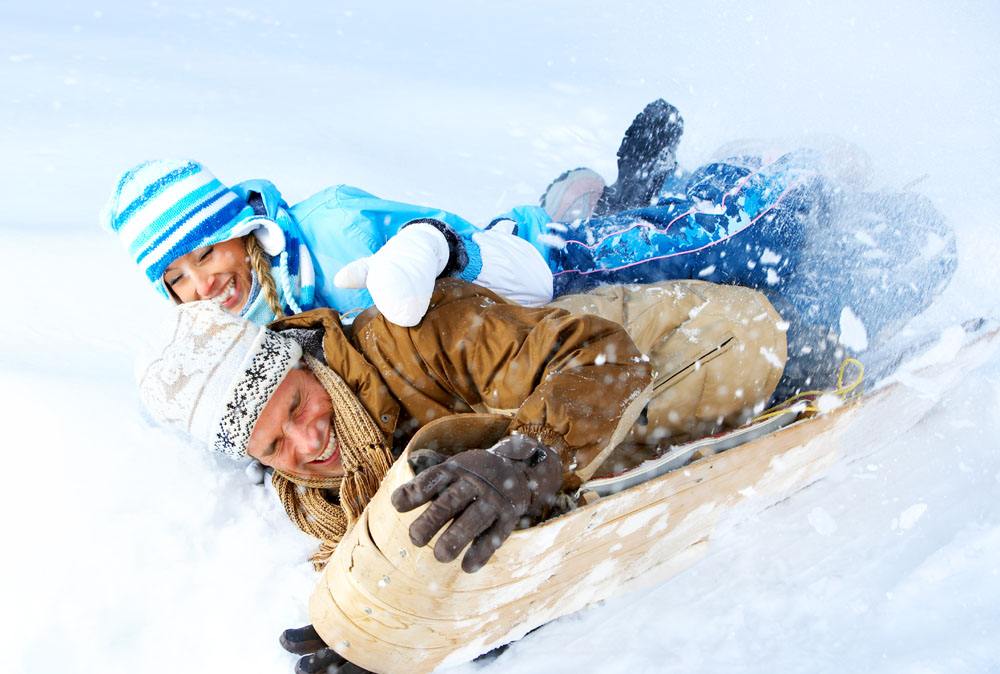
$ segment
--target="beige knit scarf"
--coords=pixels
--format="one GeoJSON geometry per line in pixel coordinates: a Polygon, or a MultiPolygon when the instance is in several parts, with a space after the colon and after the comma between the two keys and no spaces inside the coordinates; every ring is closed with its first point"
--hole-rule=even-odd
{"type": "Polygon", "coordinates": [[[310,558],[317,572],[324,567],[340,541],[357,520],[366,505],[373,497],[393,461],[386,437],[342,378],[319,360],[305,354],[306,363],[330,396],[334,413],[334,431],[338,440],[345,473],[343,477],[319,478],[304,478],[277,471],[272,475],[272,482],[290,519],[304,532],[321,540],[321,546],[310,558]]]}

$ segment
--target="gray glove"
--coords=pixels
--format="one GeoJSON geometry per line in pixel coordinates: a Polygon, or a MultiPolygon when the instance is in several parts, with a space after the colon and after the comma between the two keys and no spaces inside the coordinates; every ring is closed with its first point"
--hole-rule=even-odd
{"type": "Polygon", "coordinates": [[[462,569],[470,574],[481,568],[517,526],[527,526],[543,517],[554,502],[562,482],[562,462],[555,450],[528,436],[512,434],[486,450],[467,450],[447,459],[429,450],[422,450],[410,460],[433,464],[393,492],[391,502],[398,512],[405,512],[429,502],[431,506],[410,525],[409,536],[414,545],[423,546],[448,522],[453,521],[434,546],[435,559],[445,563],[453,561],[464,547],[470,545],[462,561],[462,569]]]}

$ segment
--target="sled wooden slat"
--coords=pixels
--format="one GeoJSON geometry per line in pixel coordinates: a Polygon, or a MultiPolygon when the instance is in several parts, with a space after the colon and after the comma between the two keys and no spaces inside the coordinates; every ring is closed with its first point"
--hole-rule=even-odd
{"type": "MultiPolygon", "coordinates": [[[[443,647],[456,648],[456,635],[465,636],[475,634],[491,640],[502,638],[509,631],[509,620],[524,615],[539,616],[543,610],[549,613],[557,610],[562,594],[578,584],[580,576],[586,576],[593,582],[585,589],[599,597],[609,587],[639,577],[655,582],[655,578],[645,578],[649,569],[669,563],[679,570],[700,556],[706,548],[705,536],[714,524],[715,516],[704,512],[686,522],[684,528],[659,538],[653,551],[665,551],[663,555],[648,555],[651,549],[642,542],[616,554],[615,565],[595,573],[593,560],[573,559],[543,592],[520,595],[517,600],[475,620],[448,621],[437,618],[424,618],[386,609],[384,605],[370,601],[371,597],[352,584],[346,573],[330,580],[336,587],[327,587],[330,594],[346,606],[359,609],[350,611],[349,621],[364,634],[378,633],[384,643],[396,648],[437,649],[443,647]],[[692,553],[688,558],[682,555],[689,547],[692,553]]],[[[358,642],[359,633],[342,633],[343,640],[358,642]]]]}
{"type": "MultiPolygon", "coordinates": [[[[538,624],[608,596],[616,587],[640,578],[649,584],[668,576],[646,574],[658,566],[679,571],[699,556],[687,550],[702,550],[722,511],[744,497],[739,492],[756,483],[758,491],[771,491],[762,480],[770,468],[775,452],[797,448],[808,464],[809,456],[801,446],[801,431],[789,426],[771,453],[755,452],[749,445],[698,461],[686,469],[663,476],[658,489],[651,482],[598,501],[609,508],[587,514],[583,508],[535,529],[515,533],[486,568],[476,574],[463,574],[456,562],[443,566],[428,556],[421,561],[407,540],[392,539],[393,549],[407,550],[406,556],[389,559],[367,534],[370,524],[365,518],[337,550],[354,550],[349,574],[324,574],[326,589],[338,602],[349,623],[335,636],[320,631],[329,642],[359,643],[374,631],[381,635],[384,649],[413,648],[438,651],[465,647],[469,634],[476,634],[487,645],[509,637],[511,625],[526,620],[538,624]],[[536,531],[578,515],[573,545],[557,545],[535,557],[531,573],[519,578],[496,573],[489,588],[477,581],[486,569],[507,569],[506,561],[523,559],[526,551],[507,546],[536,531]],[[414,571],[436,570],[433,580],[414,571]],[[418,559],[406,574],[400,567],[418,559]],[[437,579],[451,580],[447,586],[437,579]]],[[[788,475],[794,484],[804,479],[794,455],[789,454],[783,468],[771,474],[788,475]]],[[[416,514],[403,514],[389,530],[402,533],[416,514]]],[[[346,658],[369,668],[385,668],[387,663],[366,662],[367,653],[346,658]]],[[[404,473],[405,480],[386,480],[386,487],[409,480],[409,468],[399,461],[392,471],[404,473]]],[[[827,466],[825,462],[807,473],[814,476],[827,466]]]]}
{"type": "MultiPolygon", "coordinates": [[[[426,578],[416,583],[390,566],[381,553],[364,535],[366,528],[359,528],[359,543],[354,552],[351,578],[361,579],[351,587],[376,588],[380,583],[393,585],[391,595],[395,601],[394,610],[416,624],[423,620],[436,627],[443,617],[455,620],[489,616],[495,613],[497,606],[514,607],[511,597],[519,598],[531,594],[545,583],[547,592],[556,590],[557,585],[577,583],[575,570],[586,571],[611,556],[619,562],[636,549],[642,554],[655,543],[680,550],[707,536],[714,524],[718,514],[732,500],[741,498],[736,488],[749,474],[744,470],[735,482],[734,475],[717,457],[716,461],[703,463],[688,475],[676,474],[677,481],[686,483],[687,487],[672,492],[673,499],[661,499],[628,515],[606,522],[595,528],[576,546],[558,549],[560,555],[546,557],[550,564],[539,564],[528,577],[508,578],[508,583],[490,588],[450,590],[428,588],[426,578]],[[727,495],[725,501],[706,509],[704,498],[698,490],[727,495]],[[696,509],[702,509],[697,515],[706,520],[704,526],[693,528],[692,518],[696,509]],[[675,536],[689,530],[691,535],[673,542],[675,536]],[[641,512],[649,514],[637,520],[634,516],[641,512]]],[[[807,466],[795,466],[794,456],[774,475],[791,476],[791,482],[798,483],[804,478],[798,470],[805,468],[810,474],[819,475],[827,465],[801,452],[807,466]]],[[[380,599],[364,592],[350,601],[376,613],[385,606],[380,599]]],[[[332,590],[337,597],[355,593],[341,582],[346,575],[328,576],[328,583],[338,586],[332,590]]],[[[411,643],[437,646],[438,642],[414,629],[411,643]]],[[[769,490],[766,482],[758,482],[761,491],[769,490]]],[[[756,470],[762,474],[767,467],[759,465],[756,470]]],[[[462,573],[461,578],[475,578],[462,573]]]]}
{"type": "Polygon", "coordinates": [[[336,625],[340,627],[337,640],[328,641],[329,645],[339,652],[364,653],[378,653],[379,669],[385,672],[430,671],[439,662],[450,654],[455,649],[411,648],[387,644],[383,635],[377,631],[375,636],[355,624],[351,617],[344,613],[337,601],[326,589],[325,585],[321,583],[312,594],[309,605],[310,620],[327,625],[336,625]]]}
{"type": "MultiPolygon", "coordinates": [[[[458,561],[442,565],[433,558],[432,544],[418,549],[409,542],[407,528],[421,511],[399,514],[389,504],[390,491],[412,477],[407,462],[397,461],[358,524],[345,536],[323,574],[310,603],[310,616],[322,638],[350,661],[377,672],[427,672],[439,666],[467,661],[487,650],[520,637],[537,626],[617,594],[664,581],[702,558],[720,519],[756,513],[824,475],[837,460],[865,457],[884,439],[917,423],[936,402],[931,389],[945,390],[961,379],[964,370],[988,358],[999,340],[995,330],[963,350],[961,367],[949,362],[919,373],[931,386],[896,384],[866,396],[860,402],[782,429],[596,501],[531,529],[515,532],[482,571],[464,575],[458,561]],[[872,433],[873,423],[892,417],[892,427],[872,433]]],[[[454,420],[443,419],[420,430],[409,447],[426,446],[439,437],[454,441],[454,420]]],[[[475,445],[477,436],[476,419],[467,419],[460,434],[475,445]]],[[[503,433],[502,421],[485,421],[492,431],[503,433]]]]}
{"type": "MultiPolygon", "coordinates": [[[[594,533],[602,527],[614,525],[615,521],[628,518],[633,520],[638,513],[657,508],[663,503],[673,500],[676,513],[684,503],[683,493],[699,483],[723,481],[734,463],[742,464],[744,452],[758,454],[749,445],[710,457],[663,477],[668,479],[652,481],[601,499],[602,508],[591,508],[587,517],[580,517],[582,510],[575,511],[572,518],[562,517],[532,529],[530,538],[526,532],[515,532],[496,555],[501,564],[488,565],[475,574],[453,573],[446,577],[454,583],[440,587],[451,592],[466,591],[480,593],[490,587],[508,586],[512,578],[524,578],[560,566],[564,557],[538,556],[538,531],[546,531],[550,548],[574,555],[593,547],[603,550],[606,546],[595,542],[594,533]]],[[[381,549],[392,547],[392,551],[385,553],[393,567],[405,576],[408,569],[422,569],[424,564],[439,564],[433,557],[433,543],[417,550],[417,561],[412,564],[399,565],[405,555],[414,554],[411,544],[400,545],[397,536],[385,536],[382,541],[375,540],[374,544],[381,549]]],[[[399,514],[388,503],[388,499],[377,498],[373,503],[379,506],[371,509],[371,517],[381,523],[380,532],[404,532],[416,514],[399,514]]],[[[779,432],[771,436],[774,451],[801,443],[799,434],[779,432]]],[[[410,478],[409,471],[393,471],[384,483],[390,489],[410,478]],[[392,479],[401,476],[402,480],[392,479]]],[[[834,423],[836,417],[830,416],[813,422],[810,433],[816,435],[834,423]]],[[[766,469],[766,462],[763,458],[757,465],[757,472],[746,472],[738,477],[737,482],[754,479],[766,469]]],[[[789,456],[785,460],[784,470],[790,470],[796,463],[789,456]]],[[[736,489],[731,477],[730,483],[722,484],[720,489],[736,489]]],[[[425,573],[419,580],[421,590],[425,589],[426,577],[425,573]]],[[[379,535],[373,530],[373,539],[379,535]]]]}

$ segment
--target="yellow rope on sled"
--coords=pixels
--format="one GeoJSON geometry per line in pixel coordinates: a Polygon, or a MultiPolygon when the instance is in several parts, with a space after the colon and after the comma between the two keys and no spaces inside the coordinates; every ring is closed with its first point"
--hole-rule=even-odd
{"type": "Polygon", "coordinates": [[[821,411],[814,403],[821,395],[835,395],[845,402],[861,384],[864,378],[864,366],[858,359],[848,357],[842,362],[838,372],[837,383],[837,388],[829,391],[816,390],[801,392],[770,408],[753,419],[751,423],[757,423],[783,414],[791,407],[795,406],[796,402],[806,399],[804,406],[799,410],[800,414],[804,413],[817,414],[821,411]],[[847,368],[852,365],[857,368],[857,377],[848,384],[844,384],[847,368]]]}

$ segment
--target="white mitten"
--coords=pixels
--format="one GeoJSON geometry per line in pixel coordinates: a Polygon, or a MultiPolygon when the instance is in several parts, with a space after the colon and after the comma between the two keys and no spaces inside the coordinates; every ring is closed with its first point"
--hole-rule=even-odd
{"type": "Polygon", "coordinates": [[[373,255],[353,261],[338,271],[334,278],[334,284],[341,288],[367,288],[377,308],[390,322],[406,327],[416,325],[426,313],[436,280],[448,263],[450,251],[445,235],[433,226],[425,223],[415,223],[404,228],[391,238],[373,255]]]}

